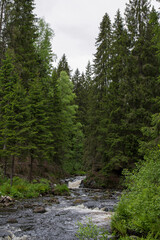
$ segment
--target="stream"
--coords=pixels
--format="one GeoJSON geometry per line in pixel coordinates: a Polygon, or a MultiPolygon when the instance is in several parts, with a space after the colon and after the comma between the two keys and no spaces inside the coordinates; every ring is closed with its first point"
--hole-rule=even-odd
{"type": "Polygon", "coordinates": [[[0,208],[0,239],[27,240],[77,240],[75,234],[78,228],[77,222],[85,223],[89,217],[91,218],[93,223],[110,231],[110,220],[114,210],[114,208],[118,201],[121,192],[84,188],[79,186],[84,178],[85,177],[77,177],[72,179],[66,179],[65,181],[70,189],[71,195],[66,196],[41,197],[34,199],[29,199],[21,201],[16,201],[16,203],[12,206],[4,208],[0,208]],[[35,208],[42,208],[46,210],[42,213],[35,213],[35,208]]]}

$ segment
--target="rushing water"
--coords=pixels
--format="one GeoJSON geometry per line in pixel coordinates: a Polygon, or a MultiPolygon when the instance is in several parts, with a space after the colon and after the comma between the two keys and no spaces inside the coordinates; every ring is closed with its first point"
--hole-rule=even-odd
{"type": "Polygon", "coordinates": [[[71,196],[42,197],[37,199],[33,199],[22,201],[17,201],[15,205],[11,207],[5,208],[0,208],[0,239],[28,240],[76,240],[75,234],[78,228],[77,223],[78,221],[84,223],[86,222],[86,219],[91,218],[94,223],[109,230],[110,218],[113,213],[114,207],[118,200],[119,193],[117,192],[106,191],[89,189],[83,188],[79,188],[83,177],[77,177],[76,179],[72,179],[72,182],[67,182],[71,192],[71,196]],[[45,213],[34,213],[34,208],[39,207],[45,207],[46,211],[45,213]],[[10,238],[5,238],[5,236],[10,236],[10,238]]]}

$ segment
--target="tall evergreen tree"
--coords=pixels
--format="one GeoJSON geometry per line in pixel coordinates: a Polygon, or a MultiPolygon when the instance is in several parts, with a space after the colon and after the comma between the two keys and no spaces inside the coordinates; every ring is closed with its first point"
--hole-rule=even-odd
{"type": "Polygon", "coordinates": [[[11,11],[11,18],[8,24],[7,28],[9,33],[8,36],[8,44],[9,48],[13,49],[15,53],[16,59],[16,66],[20,76],[23,82],[24,86],[28,88],[28,83],[34,78],[37,73],[37,55],[35,51],[35,47],[34,44],[37,38],[36,18],[33,12],[34,8],[34,0],[30,0],[26,1],[24,0],[20,1],[18,0],[14,0],[11,11]]]}
{"type": "Polygon", "coordinates": [[[86,145],[86,157],[92,166],[93,171],[99,168],[104,154],[102,150],[104,147],[104,137],[102,134],[102,128],[101,122],[102,122],[107,111],[107,94],[109,85],[111,81],[110,74],[111,64],[110,66],[111,50],[111,34],[112,30],[110,18],[106,12],[100,24],[100,32],[96,41],[97,53],[96,51],[94,62],[94,81],[92,89],[92,108],[90,116],[92,116],[90,119],[90,127],[92,130],[89,135],[86,145]]]}
{"type": "Polygon", "coordinates": [[[7,37],[9,33],[8,24],[10,20],[11,16],[11,11],[13,3],[13,0],[1,0],[0,5],[0,67],[2,63],[2,59],[6,58],[5,57],[5,52],[7,48],[7,37]]]}
{"type": "Polygon", "coordinates": [[[76,162],[74,161],[79,161],[82,159],[74,159],[75,156],[80,157],[82,153],[82,140],[83,136],[81,132],[81,125],[77,122],[75,117],[76,115],[77,105],[75,105],[74,101],[75,95],[73,92],[73,85],[69,78],[69,77],[66,72],[62,71],[58,80],[58,89],[60,94],[61,108],[60,116],[61,121],[62,133],[62,142],[60,154],[60,158],[62,163],[65,168],[70,165],[70,170],[73,168],[76,162]]]}
{"type": "Polygon", "coordinates": [[[103,130],[106,135],[105,139],[106,145],[104,149],[105,155],[105,163],[104,168],[106,172],[110,172],[113,176],[113,171],[120,175],[121,171],[126,163],[126,157],[123,151],[124,145],[124,138],[125,136],[121,130],[123,121],[125,117],[126,106],[125,105],[123,92],[124,84],[128,75],[128,67],[130,51],[129,50],[129,40],[126,29],[124,27],[124,23],[119,10],[118,9],[113,26],[111,54],[111,63],[112,67],[111,72],[111,78],[112,80],[109,86],[108,93],[108,116],[105,116],[103,122],[103,130]]]}
{"type": "Polygon", "coordinates": [[[54,55],[52,51],[52,46],[51,41],[54,35],[54,33],[52,29],[50,28],[49,24],[46,23],[45,20],[40,18],[39,20],[38,18],[38,27],[37,25],[38,31],[38,36],[36,40],[36,44],[35,44],[37,55],[38,53],[39,61],[39,76],[40,78],[44,78],[46,79],[49,74],[50,77],[52,69],[52,64],[54,55]]]}
{"type": "Polygon", "coordinates": [[[44,93],[42,89],[42,83],[37,79],[35,79],[31,84],[29,89],[28,98],[28,107],[29,115],[27,121],[28,130],[27,135],[27,143],[26,141],[27,146],[28,154],[30,158],[30,172],[29,176],[30,182],[32,179],[33,165],[35,160],[38,160],[43,163],[44,160],[48,160],[48,158],[50,153],[53,149],[52,142],[52,134],[49,127],[49,117],[47,116],[46,107],[47,105],[44,93]]]}
{"type": "Polygon", "coordinates": [[[9,51],[6,53],[6,57],[3,61],[3,65],[0,71],[0,77],[1,89],[0,93],[1,99],[1,127],[0,132],[1,140],[0,138],[1,146],[1,150],[0,152],[3,159],[4,156],[4,171],[6,174],[6,165],[8,160],[12,158],[11,182],[14,174],[14,161],[15,157],[19,157],[22,153],[22,149],[24,152],[25,138],[25,132],[27,131],[27,127],[24,121],[26,118],[27,105],[26,104],[26,93],[21,84],[18,74],[16,72],[10,52],[9,51]]]}
{"type": "Polygon", "coordinates": [[[69,77],[71,77],[71,69],[70,68],[65,54],[64,53],[58,64],[57,69],[57,74],[59,78],[61,73],[63,71],[65,71],[69,77]]]}

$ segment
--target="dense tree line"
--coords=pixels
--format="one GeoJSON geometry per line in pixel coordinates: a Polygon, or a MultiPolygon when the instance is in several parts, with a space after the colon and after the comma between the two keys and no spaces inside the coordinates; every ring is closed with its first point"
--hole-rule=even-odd
{"type": "Polygon", "coordinates": [[[94,56],[94,63],[92,67],[91,81],[90,81],[89,90],[85,91],[85,84],[81,83],[82,79],[78,71],[75,72],[74,81],[76,95],[78,96],[77,103],[79,106],[79,119],[85,126],[85,137],[84,158],[86,167],[91,170],[92,174],[98,177],[99,184],[106,185],[109,183],[117,184],[124,168],[133,168],[135,163],[144,156],[144,152],[139,151],[140,143],[148,141],[148,137],[143,134],[142,128],[151,126],[152,115],[159,112],[159,100],[160,87],[158,78],[159,72],[158,48],[159,40],[158,32],[159,24],[159,15],[154,8],[152,9],[149,1],[136,0],[131,0],[126,5],[124,14],[125,18],[122,17],[120,11],[117,11],[112,25],[109,15],[106,13],[103,18],[99,28],[99,34],[96,40],[96,52],[94,56]],[[81,95],[82,91],[87,92],[87,96],[81,95]],[[88,104],[84,103],[84,96],[88,104]],[[84,90],[79,90],[81,86],[84,90]],[[79,76],[81,80],[78,81],[79,76]]]}
{"type": "Polygon", "coordinates": [[[0,158],[5,174],[11,171],[11,178],[14,174],[15,164],[29,166],[28,174],[31,181],[34,166],[44,169],[46,162],[55,169],[59,166],[57,173],[61,169],[71,173],[83,168],[99,178],[99,184],[118,183],[119,179],[124,168],[132,168],[139,159],[143,159],[147,146],[154,145],[148,134],[150,127],[155,130],[156,139],[158,128],[160,87],[158,78],[159,74],[159,15],[154,8],[151,8],[149,0],[131,0],[127,3],[123,18],[119,9],[112,24],[108,13],[104,15],[99,28],[99,34],[96,40],[96,51],[93,64],[88,62],[85,73],[81,73],[78,69],[73,74],[64,53],[56,68],[51,67],[54,56],[51,46],[51,41],[54,35],[53,31],[43,19],[39,19],[33,14],[34,6],[34,1],[2,0],[0,4],[0,132],[0,158]],[[152,118],[157,124],[154,129],[152,118]]]}

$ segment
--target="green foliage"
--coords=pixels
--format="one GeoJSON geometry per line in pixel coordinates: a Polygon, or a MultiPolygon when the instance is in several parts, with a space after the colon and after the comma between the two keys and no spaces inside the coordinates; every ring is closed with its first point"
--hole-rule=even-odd
{"type": "Polygon", "coordinates": [[[77,230],[76,237],[78,237],[78,239],[83,240],[88,240],[86,239],[91,240],[89,239],[98,240],[103,240],[108,239],[108,232],[103,229],[100,228],[95,225],[89,217],[88,220],[84,225],[82,223],[78,222],[79,229],[77,230]]]}
{"type": "Polygon", "coordinates": [[[62,184],[61,186],[61,184],[57,184],[54,189],[54,194],[57,195],[70,195],[70,193],[69,189],[66,184],[62,184]]]}
{"type": "Polygon", "coordinates": [[[36,182],[30,184],[29,182],[25,180],[18,177],[14,177],[13,179],[13,183],[12,187],[10,184],[10,180],[6,180],[0,187],[0,191],[1,195],[8,195],[14,198],[29,198],[41,196],[39,195],[42,194],[49,192],[50,188],[50,183],[49,181],[45,179],[41,179],[39,182],[35,183],[36,182]]]}
{"type": "Polygon", "coordinates": [[[129,231],[140,233],[144,236],[146,236],[151,233],[155,236],[160,237],[160,232],[159,228],[160,222],[160,207],[159,203],[160,199],[160,150],[152,150],[149,155],[145,157],[145,161],[138,164],[136,169],[132,173],[128,173],[126,177],[126,182],[127,190],[123,194],[117,208],[112,220],[112,226],[115,231],[124,236],[129,231]]]}

